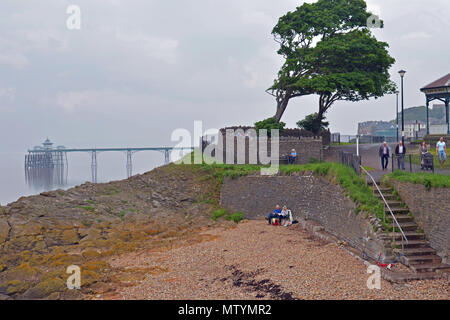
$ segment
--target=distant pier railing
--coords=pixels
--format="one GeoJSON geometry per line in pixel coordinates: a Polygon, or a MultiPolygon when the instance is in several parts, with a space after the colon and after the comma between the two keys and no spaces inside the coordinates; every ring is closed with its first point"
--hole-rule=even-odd
{"type": "Polygon", "coordinates": [[[144,151],[157,151],[163,153],[165,164],[170,163],[170,153],[173,151],[193,151],[194,147],[163,147],[111,148],[65,148],[64,146],[52,147],[53,144],[47,138],[42,147],[38,146],[28,150],[28,154],[25,157],[25,173],[27,181],[35,180],[40,176],[39,172],[43,172],[46,177],[54,175],[54,172],[58,172],[57,181],[63,183],[65,179],[60,177],[61,174],[66,177],[68,166],[67,153],[86,152],[91,154],[91,168],[92,182],[97,184],[97,154],[101,152],[125,152],[127,156],[126,165],[127,177],[132,177],[132,155],[137,152],[144,151]]]}

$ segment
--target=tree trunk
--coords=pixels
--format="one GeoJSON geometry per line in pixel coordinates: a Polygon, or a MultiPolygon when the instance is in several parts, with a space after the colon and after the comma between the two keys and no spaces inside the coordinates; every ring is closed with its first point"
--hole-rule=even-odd
{"type": "Polygon", "coordinates": [[[274,116],[277,122],[281,122],[280,121],[287,107],[290,98],[287,94],[282,100],[277,103],[277,110],[275,115],[274,116]]]}
{"type": "Polygon", "coordinates": [[[314,128],[313,133],[315,134],[319,134],[321,130],[322,126],[322,123],[324,119],[324,115],[327,109],[326,110],[325,104],[323,100],[323,98],[322,96],[319,100],[319,112],[317,113],[317,117],[315,120],[315,125],[312,127],[314,128]]]}

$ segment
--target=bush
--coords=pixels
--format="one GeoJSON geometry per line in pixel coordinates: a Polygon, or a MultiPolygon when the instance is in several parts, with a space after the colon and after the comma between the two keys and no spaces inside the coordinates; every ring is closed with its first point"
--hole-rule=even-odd
{"type": "Polygon", "coordinates": [[[212,220],[216,221],[217,219],[226,215],[227,215],[227,211],[225,209],[221,208],[222,209],[215,210],[212,215],[212,220]]]}
{"type": "Polygon", "coordinates": [[[243,220],[243,217],[245,215],[241,212],[237,212],[235,213],[234,213],[226,217],[226,220],[233,221],[236,223],[238,223],[243,220]]]}
{"type": "Polygon", "coordinates": [[[272,135],[271,134],[271,129],[278,129],[282,133],[286,124],[283,122],[277,122],[275,118],[271,117],[255,123],[255,128],[259,136],[259,130],[264,129],[268,130],[267,131],[268,136],[272,135]]]}

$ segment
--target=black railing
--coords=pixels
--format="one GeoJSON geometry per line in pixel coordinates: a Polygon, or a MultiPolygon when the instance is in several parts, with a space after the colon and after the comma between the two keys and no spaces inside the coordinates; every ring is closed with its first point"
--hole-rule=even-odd
{"type": "Polygon", "coordinates": [[[391,169],[393,173],[396,170],[401,170],[411,172],[419,172],[440,173],[444,173],[439,170],[436,166],[433,155],[429,154],[424,157],[418,154],[408,154],[402,157],[394,154],[391,159],[391,169]]]}

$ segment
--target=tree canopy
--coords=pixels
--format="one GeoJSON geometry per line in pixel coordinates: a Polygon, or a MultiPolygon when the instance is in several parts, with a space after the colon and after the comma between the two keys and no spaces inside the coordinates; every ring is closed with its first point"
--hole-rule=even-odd
{"type": "Polygon", "coordinates": [[[395,90],[395,85],[390,80],[388,70],[395,61],[387,52],[388,44],[384,42],[379,42],[372,34],[367,25],[371,15],[364,0],[319,0],[311,4],[306,3],[281,17],[272,32],[274,38],[280,45],[278,53],[284,57],[284,62],[273,85],[267,91],[276,98],[277,108],[275,116],[276,121],[280,121],[290,99],[301,96],[315,94],[319,95],[319,108],[316,121],[320,124],[326,111],[338,100],[356,101],[380,97],[395,90]]]}
{"type": "Polygon", "coordinates": [[[317,133],[321,131],[321,130],[325,130],[329,125],[329,122],[325,121],[323,121],[324,119],[319,123],[316,121],[317,117],[317,113],[313,113],[313,114],[308,115],[304,118],[306,119],[301,120],[296,123],[299,128],[302,129],[312,132],[317,133]]]}

